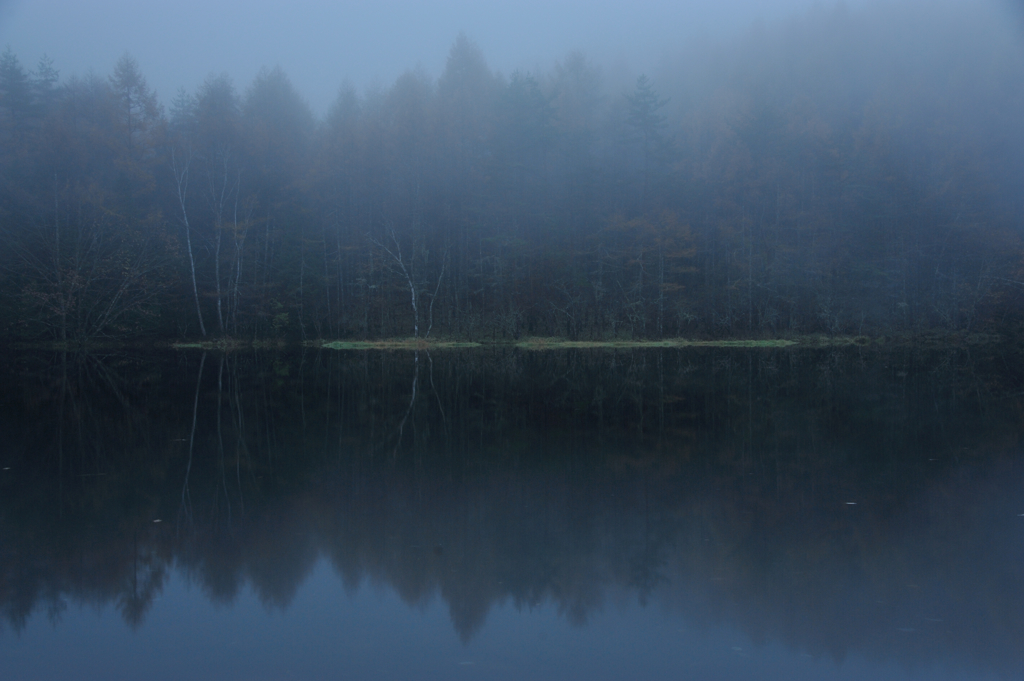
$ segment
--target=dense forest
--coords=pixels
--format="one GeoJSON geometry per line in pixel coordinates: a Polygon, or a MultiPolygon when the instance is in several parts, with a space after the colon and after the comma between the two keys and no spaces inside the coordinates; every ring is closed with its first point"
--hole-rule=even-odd
{"type": "Polygon", "coordinates": [[[586,56],[574,51],[544,72],[496,74],[471,39],[458,35],[439,78],[413,69],[388,86],[361,92],[344,86],[326,116],[318,120],[280,68],[265,69],[242,91],[220,74],[162,104],[129,54],[109,74],[65,78],[45,56],[33,69],[8,49],[0,58],[0,331],[9,341],[227,337],[250,339],[373,338],[403,336],[497,339],[534,335],[587,339],[991,331],[1013,333],[1024,320],[1021,228],[1024,169],[1024,51],[1018,39],[965,10],[937,8],[926,16],[894,8],[848,9],[821,7],[778,26],[759,26],[723,44],[686,47],[654,73],[633,78],[625,89],[586,56]]]}

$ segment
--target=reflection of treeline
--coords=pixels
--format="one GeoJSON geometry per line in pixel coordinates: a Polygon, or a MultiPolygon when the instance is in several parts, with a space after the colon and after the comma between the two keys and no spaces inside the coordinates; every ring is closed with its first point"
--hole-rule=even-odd
{"type": "Polygon", "coordinates": [[[929,328],[963,331],[1019,324],[1021,139],[1023,59],[1015,36],[977,8],[920,12],[879,9],[817,10],[783,27],[756,31],[728,46],[695,49],[667,64],[655,78],[615,84],[582,54],[572,52],[545,72],[497,74],[472,42],[460,35],[439,78],[411,70],[387,87],[360,94],[344,87],[326,117],[317,121],[281,70],[264,70],[240,93],[225,75],[159,103],[135,61],[125,56],[106,79],[91,75],[62,81],[47,59],[29,73],[9,50],[0,59],[0,230],[0,333],[21,338],[85,339],[115,336],[386,337],[429,333],[471,338],[555,335],[576,338],[911,332],[929,328]]]}
{"type": "Polygon", "coordinates": [[[614,592],[668,605],[703,623],[723,622],[818,653],[862,653],[908,660],[973,656],[985,665],[1009,670],[1020,663],[1021,559],[1013,497],[1024,477],[1018,461],[1020,364],[1011,358],[972,359],[964,354],[688,350],[523,352],[506,351],[170,356],[143,360],[87,358],[11,369],[1,413],[3,466],[12,468],[0,482],[0,608],[8,625],[18,629],[33,612],[59,613],[63,599],[116,604],[129,622],[139,624],[172,565],[186,571],[214,600],[231,601],[247,583],[267,602],[286,608],[318,557],[326,555],[347,585],[386,582],[410,604],[442,598],[461,637],[473,636],[495,603],[554,604],[573,622],[584,622],[614,592]]]}

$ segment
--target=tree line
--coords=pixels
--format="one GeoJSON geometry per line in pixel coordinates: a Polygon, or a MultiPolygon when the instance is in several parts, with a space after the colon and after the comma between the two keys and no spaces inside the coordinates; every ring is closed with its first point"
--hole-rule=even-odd
{"type": "Polygon", "coordinates": [[[545,73],[491,71],[479,46],[460,34],[438,79],[412,69],[385,88],[343,88],[326,116],[317,118],[280,68],[264,69],[242,92],[223,74],[161,105],[132,56],[120,58],[111,75],[61,78],[48,58],[30,70],[8,49],[0,58],[0,328],[7,338],[70,341],[119,337],[292,339],[412,336],[512,339],[525,335],[563,336],[572,339],[761,336],[807,333],[872,334],[1013,330],[1021,323],[1021,202],[1024,59],[1018,46],[982,33],[972,18],[941,10],[928,17],[820,8],[779,27],[756,29],[727,45],[692,50],[665,66],[657,79],[642,75],[626,89],[617,87],[583,53],[572,52],[545,73]]]}

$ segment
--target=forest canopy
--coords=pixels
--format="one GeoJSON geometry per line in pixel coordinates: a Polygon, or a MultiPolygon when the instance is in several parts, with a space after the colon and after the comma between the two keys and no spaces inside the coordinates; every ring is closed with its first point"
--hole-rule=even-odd
{"type": "Polygon", "coordinates": [[[509,339],[531,334],[582,339],[997,331],[1014,333],[1023,320],[1024,45],[962,8],[923,13],[882,8],[816,8],[777,27],[759,26],[729,43],[685,47],[655,74],[639,74],[629,88],[618,88],[588,56],[573,51],[543,72],[499,74],[488,67],[483,50],[464,34],[455,39],[440,77],[411,69],[389,86],[360,92],[344,86],[326,116],[318,120],[281,68],[265,69],[241,90],[227,75],[212,75],[197,89],[160,101],[128,53],[104,76],[60,78],[58,66],[44,57],[32,68],[8,49],[0,58],[0,333],[9,340],[83,341],[110,338],[374,338],[402,336],[509,339]]]}

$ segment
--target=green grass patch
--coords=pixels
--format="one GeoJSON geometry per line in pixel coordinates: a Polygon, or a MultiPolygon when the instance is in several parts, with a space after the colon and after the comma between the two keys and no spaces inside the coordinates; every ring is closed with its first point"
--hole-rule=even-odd
{"type": "Polygon", "coordinates": [[[385,339],[372,341],[319,341],[310,343],[311,346],[335,350],[385,350],[389,349],[408,350],[423,350],[457,348],[469,348],[480,347],[481,343],[465,341],[452,341],[421,339],[385,339]]]}
{"type": "Polygon", "coordinates": [[[307,346],[336,350],[422,350],[452,348],[513,347],[533,351],[561,349],[633,349],[656,348],[707,347],[736,348],[779,348],[797,345],[797,341],[785,339],[690,340],[686,339],[638,340],[612,340],[608,341],[588,340],[573,341],[559,338],[533,337],[515,341],[502,341],[484,342],[406,339],[314,341],[307,346]]]}
{"type": "MultiPolygon", "coordinates": [[[[570,340],[558,337],[528,337],[517,340],[495,340],[479,341],[412,338],[393,338],[374,340],[316,340],[303,343],[305,347],[333,350],[402,350],[406,351],[492,347],[513,347],[529,351],[565,349],[645,349],[668,348],[811,348],[860,347],[864,348],[899,347],[941,348],[968,345],[988,345],[1006,341],[1001,336],[990,334],[972,334],[968,336],[960,334],[923,333],[894,336],[837,335],[809,334],[788,338],[766,339],[735,339],[703,340],[680,338],[672,338],[657,340],[570,340]]],[[[214,340],[171,343],[171,348],[222,351],[244,349],[267,349],[287,347],[286,343],[279,341],[247,341],[238,339],[223,338],[214,340]]]]}
{"type": "Polygon", "coordinates": [[[528,338],[513,344],[517,347],[530,350],[538,350],[572,348],[619,349],[650,348],[714,347],[731,348],[778,348],[798,345],[797,341],[782,339],[693,340],[679,338],[648,341],[641,340],[589,341],[571,341],[554,338],[528,338]]]}
{"type": "MultiPolygon", "coordinates": [[[[562,337],[528,337],[517,340],[491,340],[477,341],[430,338],[391,338],[375,340],[312,340],[302,343],[304,347],[337,350],[419,350],[494,347],[513,347],[529,351],[569,349],[717,348],[840,348],[844,347],[944,349],[958,347],[1008,345],[1020,350],[1020,341],[993,333],[948,333],[940,330],[884,336],[805,334],[783,339],[737,339],[703,340],[672,338],[657,340],[569,340],[562,337]]],[[[280,350],[298,345],[279,339],[261,339],[217,338],[208,340],[124,342],[113,339],[85,342],[58,342],[54,341],[12,342],[4,346],[10,350],[83,351],[160,348],[228,352],[242,350],[280,350]]]]}
{"type": "Polygon", "coordinates": [[[750,339],[740,339],[738,340],[696,341],[681,341],[677,346],[730,347],[755,348],[780,348],[800,345],[799,341],[787,339],[762,339],[758,340],[750,339]]]}

